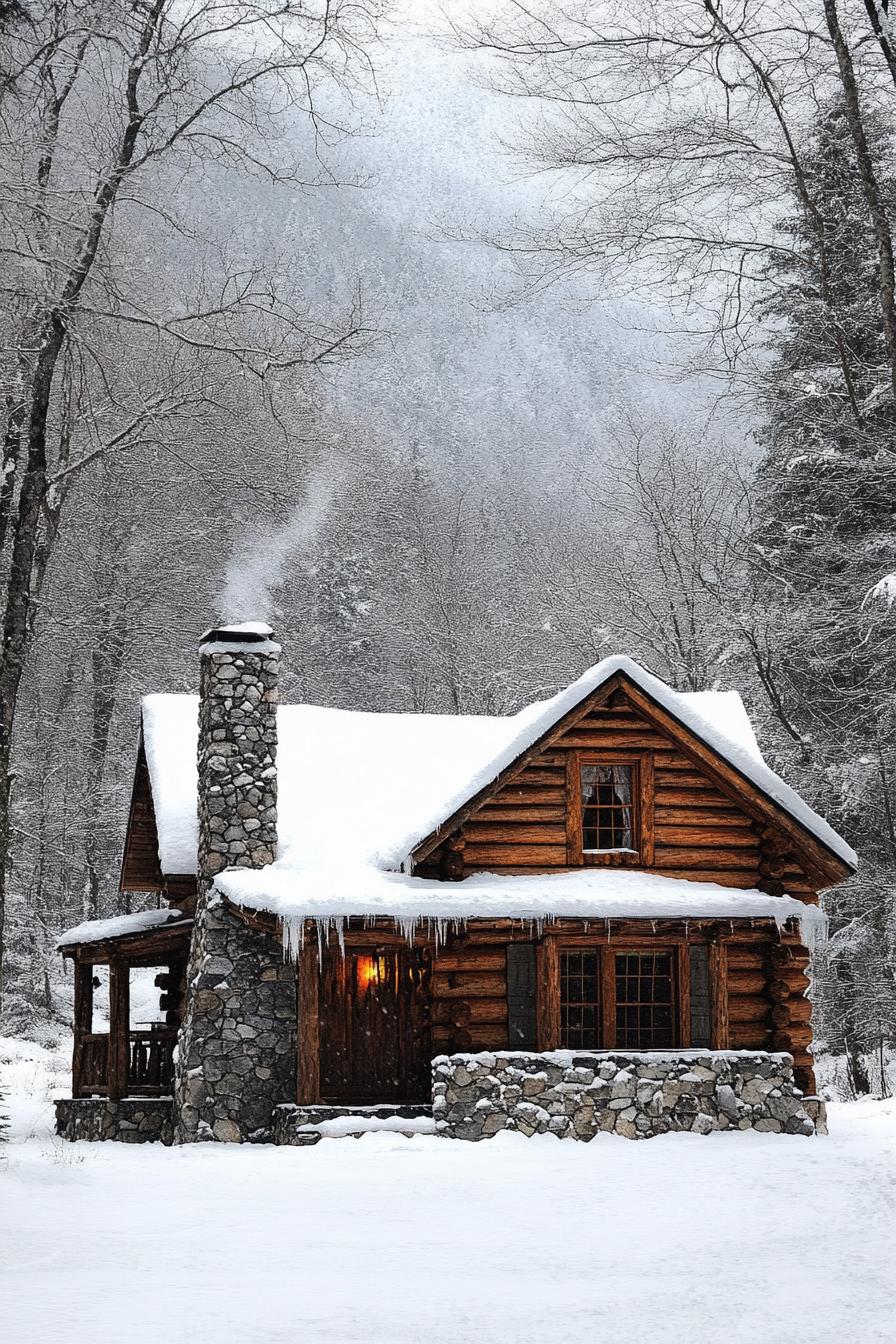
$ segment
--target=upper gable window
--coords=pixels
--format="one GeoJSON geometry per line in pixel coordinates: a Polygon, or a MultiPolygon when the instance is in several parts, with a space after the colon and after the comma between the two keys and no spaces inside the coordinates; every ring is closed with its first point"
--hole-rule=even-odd
{"type": "Polygon", "coordinates": [[[580,766],[582,852],[587,863],[588,856],[606,854],[624,854],[637,855],[639,847],[637,796],[637,765],[582,762],[580,766]]]}

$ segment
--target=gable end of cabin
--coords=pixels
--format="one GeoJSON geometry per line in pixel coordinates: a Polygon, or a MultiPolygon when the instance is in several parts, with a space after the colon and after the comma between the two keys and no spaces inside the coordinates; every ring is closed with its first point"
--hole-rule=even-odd
{"type": "Polygon", "coordinates": [[[441,836],[431,837],[418,847],[415,873],[457,880],[473,872],[532,874],[586,867],[633,868],[672,877],[793,896],[815,904],[818,892],[846,875],[832,858],[798,834],[755,789],[712,765],[712,752],[679,725],[663,721],[637,689],[618,678],[596,692],[448,822],[441,836]]]}

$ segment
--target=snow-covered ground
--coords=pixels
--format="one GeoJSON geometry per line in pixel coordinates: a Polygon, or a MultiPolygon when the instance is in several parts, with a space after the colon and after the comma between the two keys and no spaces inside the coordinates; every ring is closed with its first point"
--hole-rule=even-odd
{"type": "Polygon", "coordinates": [[[177,1337],[203,1344],[530,1344],[613,1344],[620,1339],[671,1344],[809,1339],[815,1344],[892,1344],[896,1330],[896,1101],[831,1105],[831,1137],[811,1140],[758,1134],[673,1135],[640,1144],[604,1135],[588,1145],[506,1135],[478,1144],[376,1133],[301,1149],[207,1146],[186,1149],[64,1144],[51,1136],[49,1096],[65,1086],[65,1055],[22,1042],[0,1041],[12,1137],[0,1155],[0,1339],[15,1344],[152,1344],[177,1337]]]}

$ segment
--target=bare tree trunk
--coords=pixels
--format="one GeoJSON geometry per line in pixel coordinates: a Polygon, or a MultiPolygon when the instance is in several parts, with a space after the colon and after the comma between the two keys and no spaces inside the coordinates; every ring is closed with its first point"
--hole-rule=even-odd
{"type": "Polygon", "coordinates": [[[836,55],[845,102],[847,120],[853,140],[860,177],[876,241],[880,273],[879,288],[882,322],[890,369],[891,388],[896,399],[896,270],[890,226],[864,128],[857,81],[850,51],[840,26],[836,0],[824,0],[824,14],[836,55]]]}
{"type": "MultiPolygon", "coordinates": [[[[28,452],[26,468],[21,483],[6,595],[0,664],[0,931],[5,917],[6,878],[11,828],[11,797],[13,782],[11,771],[12,738],[16,707],[30,641],[32,584],[47,474],[47,423],[54,372],[65,337],[64,323],[55,313],[45,329],[32,383],[27,438],[28,452]]],[[[0,936],[0,987],[2,983],[3,940],[0,936]]]]}
{"type": "MultiPolygon", "coordinates": [[[[18,384],[8,374],[0,497],[0,563],[4,590],[0,610],[0,977],[2,986],[3,926],[11,832],[13,734],[22,681],[34,635],[39,593],[56,538],[66,486],[72,474],[97,459],[110,445],[104,434],[87,434],[88,448],[75,463],[69,462],[63,353],[75,340],[88,288],[104,321],[117,323],[120,338],[128,321],[200,357],[199,351],[235,361],[264,383],[275,367],[284,371],[334,359],[361,333],[356,306],[343,333],[324,321],[316,332],[291,303],[275,297],[273,283],[223,275],[220,304],[197,299],[195,314],[143,316],[142,297],[136,307],[111,267],[96,267],[97,258],[110,243],[110,223],[123,183],[139,172],[144,206],[155,189],[167,194],[166,179],[154,177],[155,164],[182,143],[191,164],[201,161],[205,144],[226,147],[226,157],[259,166],[254,147],[221,132],[222,118],[237,112],[250,140],[294,105],[317,126],[314,90],[333,78],[343,87],[350,71],[367,71],[364,40],[374,35],[378,8],[367,3],[272,6],[265,0],[248,0],[230,10],[223,42],[220,8],[213,0],[198,0],[186,25],[175,0],[147,0],[135,5],[86,7],[74,0],[28,7],[15,48],[16,68],[5,87],[1,137],[16,147],[0,186],[4,238],[9,217],[24,266],[11,310],[20,327],[14,339],[18,384]],[[103,269],[103,284],[96,285],[94,269],[103,269]],[[277,328],[269,340],[266,323],[277,328]]],[[[133,424],[157,439],[160,431],[144,398],[134,396],[142,407],[133,424]]],[[[98,751],[107,751],[109,730],[98,726],[98,751]]],[[[100,705],[98,724],[112,712],[100,705]]],[[[87,340],[86,364],[96,355],[87,340]]],[[[203,386],[205,404],[216,404],[203,386]]]]}
{"type": "Polygon", "coordinates": [[[116,691],[127,648],[126,612],[120,611],[111,616],[106,629],[99,632],[92,654],[91,734],[90,753],[85,792],[85,815],[87,826],[85,842],[85,918],[98,917],[103,849],[98,832],[110,819],[102,816],[103,786],[111,728],[116,702],[116,691]]]}
{"type": "Polygon", "coordinates": [[[798,149],[784,110],[782,100],[768,71],[752,54],[733,28],[725,22],[714,0],[704,0],[704,6],[717,27],[742,54],[752,68],[769,106],[779,126],[792,172],[796,191],[816,238],[821,291],[829,316],[845,388],[853,414],[858,424],[862,424],[863,418],[856,394],[852,368],[852,361],[835,300],[831,280],[831,266],[824,217],[812,194],[798,149]]]}
{"type": "Polygon", "coordinates": [[[894,83],[896,85],[896,53],[893,48],[892,37],[892,30],[890,25],[888,0],[865,0],[865,7],[869,17],[873,31],[885,60],[894,83]]]}

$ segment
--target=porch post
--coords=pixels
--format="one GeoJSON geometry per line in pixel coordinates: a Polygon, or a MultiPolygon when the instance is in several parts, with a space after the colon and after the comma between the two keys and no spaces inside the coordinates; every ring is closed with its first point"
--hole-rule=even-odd
{"type": "Polygon", "coordinates": [[[110,1010],[110,1030],[108,1064],[108,1096],[111,1101],[119,1101],[127,1092],[130,1047],[129,1032],[129,966],[119,959],[112,959],[110,963],[109,988],[110,1010]]]}
{"type": "Polygon", "coordinates": [[[728,955],[727,946],[719,941],[710,945],[709,958],[712,1024],[711,1029],[711,1046],[713,1050],[727,1050],[729,1045],[728,984],[728,955]]]}
{"type": "Polygon", "coordinates": [[[74,1031],[72,1069],[72,1095],[76,1098],[83,1096],[82,1083],[83,1063],[85,1044],[84,1038],[92,1032],[93,1006],[93,964],[74,961],[74,1031]]]}
{"type": "Polygon", "coordinates": [[[298,961],[297,1004],[298,1027],[297,1036],[298,1048],[297,1071],[297,1100],[299,1104],[312,1105],[320,1102],[320,1062],[319,983],[320,969],[316,941],[307,934],[298,961]]]}
{"type": "Polygon", "coordinates": [[[537,1048],[541,1052],[559,1049],[560,1037],[560,1011],[559,954],[556,938],[549,934],[545,934],[536,949],[537,1001],[537,1048]]]}

